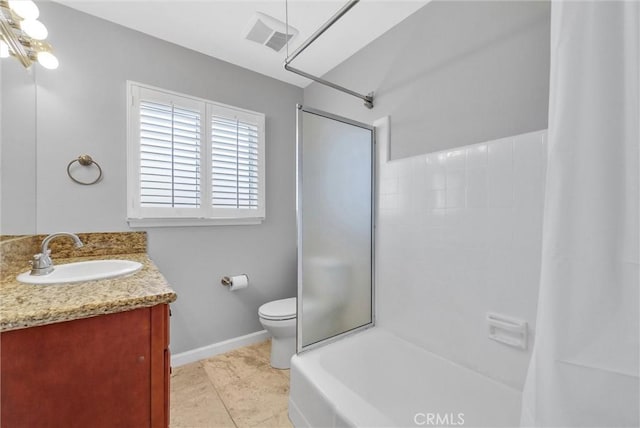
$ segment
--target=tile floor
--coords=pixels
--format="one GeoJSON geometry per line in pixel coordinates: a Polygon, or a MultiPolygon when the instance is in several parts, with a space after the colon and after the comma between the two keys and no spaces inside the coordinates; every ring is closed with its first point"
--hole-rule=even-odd
{"type": "Polygon", "coordinates": [[[270,341],[266,341],[173,369],[171,380],[170,423],[171,428],[246,427],[277,428],[292,427],[287,414],[289,386],[289,370],[279,370],[271,368],[269,363],[270,351],[270,341]]]}

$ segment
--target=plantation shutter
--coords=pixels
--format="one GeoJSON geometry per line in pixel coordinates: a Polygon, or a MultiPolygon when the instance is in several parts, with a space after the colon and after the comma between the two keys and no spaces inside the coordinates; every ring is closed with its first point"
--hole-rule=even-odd
{"type": "Polygon", "coordinates": [[[259,129],[257,125],[243,121],[237,118],[212,115],[211,120],[212,179],[212,204],[214,208],[248,209],[256,211],[259,207],[259,189],[260,185],[259,172],[259,129]]]}
{"type": "Polygon", "coordinates": [[[265,219],[265,114],[135,83],[128,81],[128,103],[127,162],[127,216],[130,225],[147,227],[170,226],[258,224],[265,219]]]}
{"type": "Polygon", "coordinates": [[[140,100],[140,206],[146,207],[199,208],[201,203],[200,162],[201,120],[200,111],[176,106],[174,103],[165,103],[153,101],[140,100]]]}

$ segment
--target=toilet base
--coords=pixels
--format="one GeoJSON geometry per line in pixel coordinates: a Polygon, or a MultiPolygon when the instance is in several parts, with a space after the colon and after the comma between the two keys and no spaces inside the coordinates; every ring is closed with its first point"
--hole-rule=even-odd
{"type": "Polygon", "coordinates": [[[296,324],[297,322],[295,318],[283,320],[271,320],[260,317],[259,319],[264,328],[270,333],[272,339],[271,348],[271,355],[270,360],[272,368],[281,369],[290,369],[290,360],[296,351],[296,324]]]}
{"type": "Polygon", "coordinates": [[[278,369],[290,369],[290,361],[292,357],[296,352],[296,338],[294,337],[280,338],[272,337],[270,362],[272,367],[278,369]]]}

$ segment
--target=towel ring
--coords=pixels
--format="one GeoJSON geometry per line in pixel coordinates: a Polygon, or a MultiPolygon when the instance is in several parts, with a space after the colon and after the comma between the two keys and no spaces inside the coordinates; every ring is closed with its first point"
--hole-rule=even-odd
{"type": "Polygon", "coordinates": [[[72,160],[67,167],[67,173],[70,179],[75,182],[82,185],[92,185],[96,183],[101,179],[103,174],[100,165],[92,159],[90,155],[85,154],[80,156],[76,159],[72,160]],[[71,166],[77,161],[80,165],[85,166],[95,165],[98,169],[99,174],[97,178],[93,181],[87,182],[80,181],[73,177],[70,171],[71,166]]]}

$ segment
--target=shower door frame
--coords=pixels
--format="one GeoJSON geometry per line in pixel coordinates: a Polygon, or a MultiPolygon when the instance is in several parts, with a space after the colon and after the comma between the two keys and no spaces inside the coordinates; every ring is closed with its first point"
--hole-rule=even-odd
{"type": "Polygon", "coordinates": [[[296,324],[296,355],[344,338],[375,326],[376,310],[375,298],[376,282],[375,232],[376,228],[376,217],[377,161],[376,134],[374,125],[370,125],[300,104],[296,104],[296,200],[297,244],[297,291],[296,324]],[[302,144],[302,113],[308,113],[344,123],[371,131],[371,216],[370,220],[371,228],[370,234],[371,240],[370,256],[371,264],[371,296],[370,303],[371,313],[370,322],[318,341],[305,346],[302,345],[302,293],[303,289],[302,276],[302,254],[303,250],[302,233],[302,166],[303,149],[302,144]]]}

